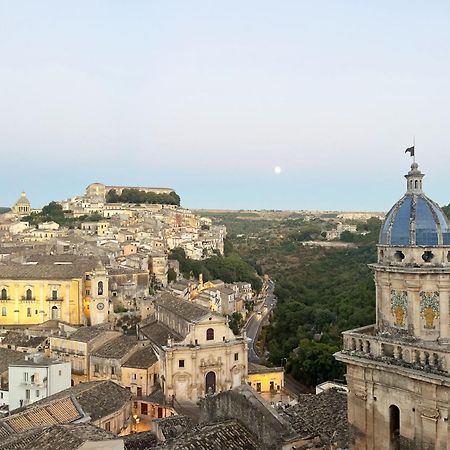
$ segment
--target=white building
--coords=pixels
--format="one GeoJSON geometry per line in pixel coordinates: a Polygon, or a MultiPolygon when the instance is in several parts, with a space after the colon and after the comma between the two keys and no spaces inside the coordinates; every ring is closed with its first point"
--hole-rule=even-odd
{"type": "Polygon", "coordinates": [[[12,411],[16,409],[30,404],[68,388],[71,386],[71,366],[69,362],[63,362],[48,358],[41,354],[31,354],[25,356],[25,361],[12,364],[9,365],[8,373],[9,385],[9,410],[12,411]]]}

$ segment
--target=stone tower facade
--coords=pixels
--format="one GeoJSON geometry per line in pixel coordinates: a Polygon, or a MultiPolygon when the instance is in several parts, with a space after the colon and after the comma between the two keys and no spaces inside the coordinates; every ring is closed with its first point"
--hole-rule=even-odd
{"type": "Polygon", "coordinates": [[[438,205],[424,195],[422,188],[423,176],[417,164],[413,163],[407,176],[407,192],[394,206],[388,214],[381,230],[378,248],[378,262],[372,265],[376,287],[376,324],[345,332],[343,350],[334,356],[347,365],[347,379],[349,390],[348,413],[352,436],[351,450],[450,449],[449,407],[450,398],[450,223],[438,205]]]}

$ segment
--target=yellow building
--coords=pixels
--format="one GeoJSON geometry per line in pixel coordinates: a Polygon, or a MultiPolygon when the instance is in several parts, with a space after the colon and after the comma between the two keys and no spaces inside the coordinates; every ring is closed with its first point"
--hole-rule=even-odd
{"type": "Polygon", "coordinates": [[[103,322],[107,319],[109,307],[107,299],[107,281],[106,272],[99,267],[99,262],[93,258],[88,259],[76,257],[68,258],[58,262],[57,257],[49,257],[43,256],[34,261],[23,264],[9,264],[1,266],[0,275],[0,325],[33,325],[42,323],[48,320],[61,320],[74,324],[93,324],[103,322]]]}
{"type": "Polygon", "coordinates": [[[258,392],[263,393],[267,392],[270,393],[280,392],[284,387],[284,368],[280,367],[268,367],[249,362],[248,373],[248,385],[258,392]]]}

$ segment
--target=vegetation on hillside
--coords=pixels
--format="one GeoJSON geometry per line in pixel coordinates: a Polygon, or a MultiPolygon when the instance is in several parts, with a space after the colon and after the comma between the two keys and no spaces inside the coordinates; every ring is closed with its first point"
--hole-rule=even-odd
{"type": "Polygon", "coordinates": [[[227,283],[243,281],[250,282],[254,290],[259,291],[262,286],[262,282],[256,273],[254,268],[240,257],[238,254],[234,253],[224,256],[217,255],[203,260],[194,260],[187,257],[183,248],[175,248],[170,253],[169,258],[178,261],[180,266],[180,270],[186,278],[193,276],[197,278],[202,274],[204,281],[210,281],[215,279],[219,279],[227,283]]]}
{"type": "Polygon", "coordinates": [[[302,244],[307,240],[323,241],[325,232],[334,226],[324,218],[307,220],[303,217],[286,217],[281,220],[272,220],[269,227],[245,220],[248,231],[243,237],[232,232],[242,226],[239,219],[227,217],[226,221],[238,220],[237,225],[229,227],[232,249],[261,273],[268,273],[275,282],[275,292],[278,302],[264,335],[266,348],[269,352],[269,362],[275,365],[283,365],[298,380],[311,387],[327,379],[342,379],[345,368],[332,357],[342,346],[341,331],[373,323],[375,319],[375,290],[372,271],[366,265],[376,260],[376,249],[381,221],[372,218],[366,223],[357,223],[358,233],[345,232],[340,240],[348,245],[344,248],[309,247],[302,244]],[[255,223],[254,228],[249,227],[249,223],[255,223]]]}
{"type": "Polygon", "coordinates": [[[11,208],[7,207],[0,207],[0,214],[3,214],[11,211],[11,208]]]}
{"type": "Polygon", "coordinates": [[[73,228],[79,227],[81,223],[87,221],[95,222],[105,219],[99,214],[94,214],[81,216],[76,218],[70,217],[69,213],[64,212],[62,206],[58,203],[53,201],[43,207],[41,212],[37,213],[33,213],[21,219],[22,221],[31,223],[29,225],[36,226],[45,222],[55,222],[64,227],[73,228]]]}
{"type": "Polygon", "coordinates": [[[156,204],[180,205],[180,198],[174,190],[168,194],[164,193],[159,194],[151,192],[147,192],[136,189],[123,189],[119,195],[114,188],[106,194],[106,201],[109,203],[115,203],[156,204]]]}

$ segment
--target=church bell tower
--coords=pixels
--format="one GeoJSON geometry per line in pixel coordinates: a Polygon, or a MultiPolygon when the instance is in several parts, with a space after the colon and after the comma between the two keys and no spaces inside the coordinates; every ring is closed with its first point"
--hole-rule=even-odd
{"type": "Polygon", "coordinates": [[[390,210],[381,229],[378,248],[378,262],[369,266],[373,269],[376,288],[376,324],[343,333],[343,350],[334,356],[347,365],[347,381],[349,389],[348,412],[351,436],[351,450],[450,449],[449,407],[450,402],[450,223],[441,208],[423,193],[423,173],[415,161],[406,176],[407,192],[390,210]]]}

